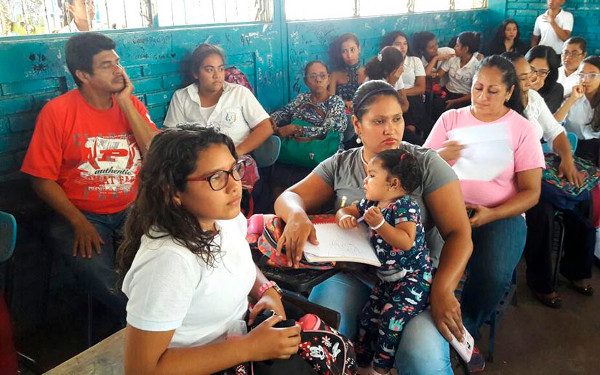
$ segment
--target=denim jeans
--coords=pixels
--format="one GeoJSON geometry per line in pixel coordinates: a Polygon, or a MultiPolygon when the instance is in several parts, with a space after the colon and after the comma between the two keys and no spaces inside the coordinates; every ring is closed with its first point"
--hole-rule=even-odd
{"type": "Polygon", "coordinates": [[[126,218],[128,210],[112,214],[95,214],[83,212],[84,215],[97,230],[104,243],[101,248],[101,255],[93,251],[91,259],[85,259],[78,255],[73,257],[74,233],[71,224],[65,219],[57,215],[50,224],[49,235],[53,249],[57,254],[61,254],[66,260],[67,264],[84,287],[94,298],[108,307],[119,317],[125,317],[126,296],[116,288],[118,276],[115,266],[116,242],[120,237],[120,233],[126,218]]]}
{"type": "Polygon", "coordinates": [[[464,325],[475,339],[479,339],[479,329],[495,310],[504,293],[510,286],[512,275],[522,255],[526,239],[527,229],[525,219],[520,215],[516,217],[497,220],[472,230],[473,253],[467,266],[468,276],[463,289],[461,301],[461,307],[464,325]]]}
{"type": "MultiPolygon", "coordinates": [[[[449,344],[438,331],[433,321],[430,310],[426,309],[413,318],[405,325],[400,343],[396,354],[395,365],[401,375],[444,375],[453,374],[450,362],[449,351],[449,344]]],[[[340,332],[352,339],[357,333],[359,316],[368,299],[375,281],[374,275],[354,274],[341,272],[318,285],[311,292],[309,300],[337,311],[341,314],[340,332]]]]}

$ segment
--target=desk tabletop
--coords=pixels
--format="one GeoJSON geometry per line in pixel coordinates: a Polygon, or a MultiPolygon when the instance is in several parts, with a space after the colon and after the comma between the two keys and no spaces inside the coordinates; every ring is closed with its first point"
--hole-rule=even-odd
{"type": "Polygon", "coordinates": [[[46,373],[48,375],[61,375],[72,374],[85,375],[89,374],[104,375],[120,375],[124,374],[123,361],[123,355],[125,335],[125,329],[122,329],[90,348],[63,363],[46,373]]]}

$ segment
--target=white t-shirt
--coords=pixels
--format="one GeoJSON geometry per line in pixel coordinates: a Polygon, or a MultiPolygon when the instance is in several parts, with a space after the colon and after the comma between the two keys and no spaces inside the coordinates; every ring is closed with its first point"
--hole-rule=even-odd
{"type": "Polygon", "coordinates": [[[460,67],[460,57],[454,57],[444,62],[440,68],[448,73],[448,81],[446,85],[447,90],[453,93],[462,94],[469,94],[470,92],[473,78],[477,66],[479,62],[474,54],[469,62],[462,67],[460,67]]]}
{"type": "Polygon", "coordinates": [[[402,89],[403,89],[407,88],[405,87],[403,82],[402,77],[400,77],[395,84],[394,87],[395,90],[398,91],[402,89]]]}
{"type": "MultiPolygon", "coordinates": [[[[59,30],[58,33],[72,33],[83,32],[78,29],[74,19],[67,25],[66,25],[59,30]]],[[[93,31],[101,30],[103,29],[102,24],[98,23],[96,20],[92,20],[92,25],[90,30],[93,31]]]]}
{"type": "Polygon", "coordinates": [[[406,56],[404,63],[404,70],[401,79],[403,82],[405,89],[409,89],[415,86],[416,78],[419,77],[423,77],[426,75],[423,63],[421,61],[418,57],[410,56],[406,56]]]}
{"type": "Polygon", "coordinates": [[[125,277],[122,289],[129,299],[127,305],[127,322],[134,327],[146,331],[176,331],[168,347],[186,347],[203,345],[223,339],[231,323],[243,318],[248,308],[248,295],[254,284],[256,277],[256,270],[246,238],[246,220],[241,213],[236,219],[215,221],[220,234],[214,240],[222,249],[215,261],[215,267],[210,269],[200,257],[176,242],[169,236],[156,240],[143,235],[140,248],[135,257],[131,267],[125,277]]]}
{"type": "Polygon", "coordinates": [[[557,82],[563,85],[564,91],[563,97],[565,98],[571,95],[572,90],[575,85],[579,84],[579,79],[578,74],[581,70],[583,64],[581,64],[576,71],[567,77],[565,73],[565,68],[566,67],[562,66],[558,68],[558,75],[557,82]]]}
{"type": "MultiPolygon", "coordinates": [[[[533,33],[534,36],[541,36],[539,44],[551,47],[559,55],[562,51],[564,41],[559,38],[549,22],[542,20],[542,17],[549,12],[547,11],[536,18],[533,33]]],[[[564,30],[572,31],[574,22],[573,16],[571,13],[562,9],[555,18],[557,25],[564,30]]]]}
{"type": "Polygon", "coordinates": [[[197,122],[206,127],[213,127],[218,128],[220,132],[231,137],[236,147],[250,135],[250,130],[269,117],[256,98],[246,87],[236,84],[225,82],[223,92],[217,104],[209,118],[205,118],[202,113],[202,107],[198,93],[198,85],[194,83],[175,92],[171,101],[163,126],[167,128],[175,126],[183,122],[197,122]]]}
{"type": "Polygon", "coordinates": [[[528,92],[528,104],[524,111],[525,116],[534,126],[537,132],[538,138],[542,138],[547,142],[551,149],[554,141],[557,136],[564,133],[565,129],[558,123],[550,111],[544,100],[539,93],[531,89],[528,92]]]}
{"type": "Polygon", "coordinates": [[[585,140],[597,138],[600,138],[600,131],[596,132],[592,131],[591,125],[589,125],[593,117],[594,110],[585,95],[575,102],[569,111],[565,120],[565,127],[567,131],[575,134],[579,140],[585,140]]]}
{"type": "MultiPolygon", "coordinates": [[[[455,50],[453,48],[449,47],[440,47],[439,46],[437,55],[440,56],[444,55],[455,54],[455,50]]],[[[436,72],[444,62],[440,61],[438,61],[437,65],[432,70],[432,72],[436,72]]],[[[424,67],[428,65],[430,63],[424,58],[426,57],[422,56],[421,61],[424,67]]]]}

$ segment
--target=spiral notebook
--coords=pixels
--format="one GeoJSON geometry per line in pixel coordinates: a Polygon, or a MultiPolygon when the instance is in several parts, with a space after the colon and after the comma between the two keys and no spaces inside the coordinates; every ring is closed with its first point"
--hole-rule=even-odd
{"type": "Polygon", "coordinates": [[[369,241],[369,231],[366,225],[360,223],[358,228],[346,230],[341,228],[336,223],[314,223],[314,224],[319,245],[314,245],[307,242],[304,249],[304,256],[310,262],[326,262],[333,261],[354,262],[367,264],[379,267],[381,264],[376,255],[369,241]]]}

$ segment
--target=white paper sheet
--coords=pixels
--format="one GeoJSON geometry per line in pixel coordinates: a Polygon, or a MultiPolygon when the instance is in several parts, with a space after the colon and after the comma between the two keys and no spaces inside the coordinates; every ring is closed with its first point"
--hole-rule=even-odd
{"type": "Polygon", "coordinates": [[[369,241],[369,231],[366,225],[360,223],[358,228],[345,230],[341,228],[336,223],[329,223],[325,224],[316,224],[315,227],[319,246],[312,245],[308,241],[305,245],[304,251],[306,259],[311,262],[326,261],[340,261],[357,262],[369,264],[377,266],[381,265],[369,241]]]}
{"type": "Polygon", "coordinates": [[[514,157],[508,126],[505,122],[496,124],[471,127],[456,129],[449,132],[449,139],[467,147],[461,151],[461,156],[452,167],[460,180],[492,181],[506,169],[510,164],[514,157]]]}

